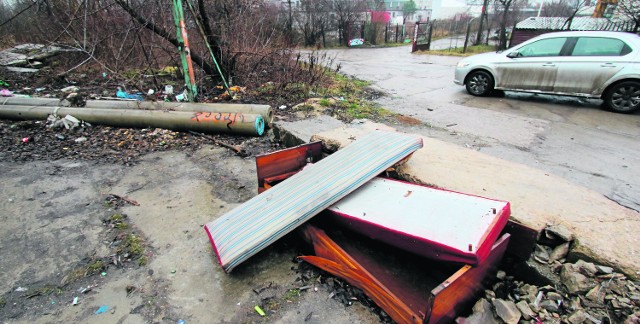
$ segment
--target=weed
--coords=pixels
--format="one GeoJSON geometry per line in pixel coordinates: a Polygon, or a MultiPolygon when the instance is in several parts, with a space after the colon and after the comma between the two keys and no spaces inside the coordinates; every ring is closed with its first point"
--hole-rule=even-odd
{"type": "Polygon", "coordinates": [[[117,213],[110,217],[110,221],[115,222],[122,221],[122,220],[127,217],[121,214],[117,213]]]}
{"type": "Polygon", "coordinates": [[[86,272],[85,270],[86,275],[89,275],[94,274],[100,272],[104,269],[105,269],[105,265],[104,261],[100,260],[97,260],[91,263],[86,267],[86,272]]]}
{"type": "Polygon", "coordinates": [[[455,48],[439,50],[419,51],[418,54],[431,54],[436,55],[459,56],[470,56],[476,54],[488,52],[495,52],[495,47],[492,45],[476,45],[467,47],[467,51],[463,54],[463,48],[455,48]]]}
{"type": "Polygon", "coordinates": [[[143,266],[147,265],[148,261],[145,255],[141,256],[137,261],[137,262],[139,266],[143,266]]]}
{"type": "Polygon", "coordinates": [[[141,238],[137,236],[134,234],[129,234],[125,240],[124,245],[128,252],[134,257],[142,255],[144,251],[144,249],[141,238]]]}
{"type": "Polygon", "coordinates": [[[119,222],[114,225],[114,226],[116,229],[123,230],[128,228],[130,226],[127,223],[119,222]]]}
{"type": "Polygon", "coordinates": [[[284,294],[283,299],[287,301],[293,301],[297,300],[300,296],[300,290],[298,289],[290,289],[284,294]]]}
{"type": "Polygon", "coordinates": [[[40,288],[36,289],[32,292],[24,296],[27,299],[29,299],[37,296],[48,295],[54,294],[59,295],[63,293],[63,291],[61,287],[51,285],[47,285],[40,288]]]}
{"type": "Polygon", "coordinates": [[[324,98],[322,99],[317,103],[320,105],[324,107],[327,107],[331,105],[330,101],[328,99],[324,98]]]}

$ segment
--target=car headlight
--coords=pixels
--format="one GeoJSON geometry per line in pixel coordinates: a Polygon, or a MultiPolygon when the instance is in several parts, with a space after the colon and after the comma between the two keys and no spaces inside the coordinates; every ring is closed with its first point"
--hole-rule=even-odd
{"type": "Polygon", "coordinates": [[[470,63],[462,61],[460,61],[457,65],[458,68],[462,68],[467,66],[471,64],[470,63]]]}

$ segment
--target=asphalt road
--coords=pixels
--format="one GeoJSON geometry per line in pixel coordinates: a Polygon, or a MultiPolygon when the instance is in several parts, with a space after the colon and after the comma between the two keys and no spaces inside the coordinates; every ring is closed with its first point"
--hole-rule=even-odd
{"type": "Polygon", "coordinates": [[[420,126],[396,126],[401,129],[419,133],[480,151],[501,158],[538,168],[599,192],[620,204],[640,211],[640,113],[625,115],[600,110],[601,101],[552,96],[506,92],[505,97],[478,98],[467,94],[464,88],[453,83],[455,65],[460,58],[444,56],[410,54],[410,46],[391,48],[367,48],[332,50],[328,51],[341,65],[341,72],[372,82],[372,87],[386,94],[377,99],[378,103],[389,110],[416,118],[424,123],[420,126]]]}

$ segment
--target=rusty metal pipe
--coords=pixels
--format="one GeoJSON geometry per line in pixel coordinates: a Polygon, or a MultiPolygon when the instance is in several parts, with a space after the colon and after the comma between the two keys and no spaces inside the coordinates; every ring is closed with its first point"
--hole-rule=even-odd
{"type": "MultiPolygon", "coordinates": [[[[260,114],[263,118],[267,127],[271,127],[274,119],[274,114],[273,110],[269,105],[249,104],[229,104],[207,103],[188,103],[153,101],[126,101],[104,100],[88,100],[85,105],[86,108],[119,109],[148,110],[164,110],[200,112],[227,113],[260,114]]],[[[9,97],[7,98],[0,98],[0,106],[5,105],[38,106],[65,106],[64,101],[52,98],[25,98],[9,97]]]]}
{"type": "Polygon", "coordinates": [[[153,127],[184,131],[189,130],[206,133],[226,133],[255,136],[263,135],[265,126],[263,116],[256,114],[249,114],[234,112],[203,112],[144,110],[122,109],[77,108],[54,106],[29,106],[5,105],[0,107],[0,118],[16,120],[42,120],[53,114],[61,116],[71,115],[86,122],[110,126],[140,128],[153,127]]]}

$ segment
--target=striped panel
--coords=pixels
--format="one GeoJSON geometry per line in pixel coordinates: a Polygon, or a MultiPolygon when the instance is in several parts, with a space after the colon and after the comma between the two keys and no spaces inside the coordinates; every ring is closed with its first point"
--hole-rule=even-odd
{"type": "Polygon", "coordinates": [[[227,272],[308,220],[312,217],[418,149],[422,147],[422,139],[418,136],[378,130],[366,135],[326,158],[310,166],[267,191],[253,198],[204,226],[221,265],[227,272]]]}

